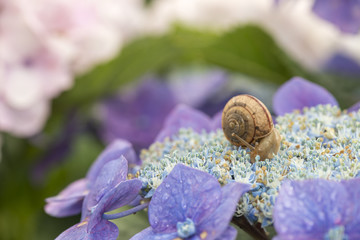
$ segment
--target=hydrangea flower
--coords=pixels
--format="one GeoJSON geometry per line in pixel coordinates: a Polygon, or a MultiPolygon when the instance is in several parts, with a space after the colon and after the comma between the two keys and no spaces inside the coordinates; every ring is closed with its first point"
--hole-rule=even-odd
{"type": "MultiPolygon", "coordinates": [[[[80,213],[83,205],[83,200],[91,197],[86,198],[94,187],[96,186],[96,182],[100,175],[101,170],[105,164],[113,160],[118,159],[122,156],[124,156],[130,164],[139,164],[138,159],[130,143],[124,140],[117,140],[107,147],[100,155],[93,164],[89,170],[87,174],[86,178],[81,179],[76,181],[72,183],[68,186],[56,196],[46,199],[47,203],[45,207],[45,211],[50,215],[58,217],[64,217],[74,215],[80,213]]],[[[119,177],[124,175],[119,172],[119,177]]],[[[126,168],[126,175],[127,173],[127,167],[126,168]]]]}
{"type": "Polygon", "coordinates": [[[0,3],[1,12],[0,21],[0,116],[0,130],[19,136],[26,137],[39,133],[45,123],[50,111],[50,101],[62,92],[72,86],[74,75],[88,70],[100,62],[108,60],[116,54],[123,42],[137,35],[144,17],[146,16],[142,0],[127,1],[109,0],[102,1],[82,0],[76,2],[69,0],[36,0],[32,1],[6,0],[0,3]]]}
{"type": "Polygon", "coordinates": [[[131,142],[136,150],[148,147],[153,141],[163,124],[165,118],[177,103],[168,85],[154,79],[146,79],[140,86],[133,91],[124,93],[116,97],[106,100],[100,107],[101,114],[103,123],[101,131],[105,142],[110,142],[118,138],[126,139],[131,142]]]}
{"type": "Polygon", "coordinates": [[[0,131],[5,131],[20,136],[29,136],[38,132],[42,127],[46,119],[49,112],[49,100],[55,97],[62,91],[70,87],[72,83],[72,78],[66,62],[61,56],[44,42],[39,40],[37,36],[28,25],[25,18],[21,14],[21,10],[15,1],[4,1],[1,6],[0,27],[0,116],[0,131]]]}
{"type": "Polygon", "coordinates": [[[118,229],[115,224],[106,219],[105,212],[113,210],[128,204],[135,199],[138,195],[142,185],[141,181],[137,179],[126,180],[128,167],[126,159],[123,157],[118,160],[113,160],[105,164],[98,176],[94,184],[89,193],[85,198],[84,205],[83,203],[82,221],[65,231],[56,238],[57,240],[64,239],[92,239],[96,240],[107,239],[116,239],[118,235],[118,229]]]}
{"type": "Polygon", "coordinates": [[[360,28],[360,0],[315,0],[313,7],[313,11],[320,17],[330,22],[336,26],[341,31],[346,33],[357,34],[360,28]]]}
{"type": "Polygon", "coordinates": [[[134,236],[131,240],[161,239],[235,239],[237,231],[228,225],[231,220],[238,201],[241,195],[250,189],[249,185],[233,182],[221,187],[216,178],[205,172],[188,167],[182,164],[177,164],[164,181],[160,185],[155,192],[151,200],[149,207],[149,221],[151,226],[134,236]]]}
{"type": "MultiPolygon", "coordinates": [[[[237,218],[246,218],[251,225],[265,228],[274,222],[273,209],[283,182],[290,180],[327,179],[335,181],[360,177],[360,139],[360,111],[349,113],[340,110],[337,106],[328,104],[309,107],[278,117],[276,126],[283,138],[279,152],[270,160],[250,162],[249,149],[239,148],[230,144],[220,129],[212,128],[213,124],[209,118],[188,107],[180,106],[168,118],[158,141],[142,152],[140,157],[143,162],[141,169],[131,176],[141,181],[141,196],[150,200],[149,215],[150,227],[135,235],[133,239],[161,239],[190,238],[233,239],[237,233],[228,224],[233,215],[237,218]],[[238,202],[240,196],[224,198],[224,204],[216,191],[226,194],[233,194],[235,186],[242,183],[250,184],[247,192],[243,194],[238,202]],[[202,204],[208,205],[210,209],[216,209],[215,204],[222,214],[226,211],[227,220],[217,222],[222,216],[218,216],[218,210],[203,211],[202,204]],[[231,211],[220,206],[236,206],[231,211]],[[194,212],[193,204],[197,204],[199,212],[194,212]],[[208,231],[215,228],[214,232],[208,231]]],[[[99,197],[92,197],[89,193],[86,198],[92,199],[83,204],[84,208],[83,221],[92,217],[95,212],[91,210],[96,204],[99,197]]],[[[97,223],[110,218],[126,216],[125,212],[112,217],[103,213],[109,209],[105,207],[96,214],[97,223]]],[[[336,236],[345,232],[340,228],[329,228],[328,236],[336,236]]],[[[101,168],[102,164],[95,164],[90,171],[101,168]]],[[[95,228],[89,227],[87,234],[95,228]]],[[[100,228],[91,233],[101,232],[100,228]]],[[[145,206],[141,205],[134,208],[145,206]]]]}
{"type": "Polygon", "coordinates": [[[22,13],[25,17],[29,26],[40,36],[44,37],[48,44],[63,54],[75,72],[84,72],[99,63],[114,57],[119,50],[123,42],[129,38],[135,36],[139,30],[145,14],[143,2],[141,0],[125,1],[106,0],[101,2],[95,1],[82,0],[74,2],[69,0],[35,0],[30,3],[26,2],[16,3],[21,7],[22,13]]]}
{"type": "Polygon", "coordinates": [[[183,129],[160,142],[155,143],[147,150],[142,151],[141,158],[144,163],[138,175],[144,184],[144,197],[151,197],[153,193],[160,185],[174,166],[180,162],[196,169],[205,171],[217,178],[220,183],[225,185],[233,181],[252,184],[250,191],[244,195],[235,216],[244,216],[252,223],[261,223],[263,227],[271,225],[273,221],[272,211],[281,182],[285,179],[300,179],[323,178],[337,180],[352,178],[359,176],[360,172],[360,165],[358,152],[360,148],[359,133],[359,126],[360,112],[347,113],[341,112],[337,106],[324,105],[308,108],[304,108],[302,113],[294,112],[277,118],[276,126],[283,138],[280,150],[271,160],[257,161],[251,165],[248,149],[237,148],[229,143],[221,130],[207,133],[206,131],[196,132],[191,129],[183,129]]]}
{"type": "Polygon", "coordinates": [[[279,240],[284,239],[295,239],[299,240],[304,239],[345,239],[354,240],[360,238],[360,206],[358,200],[360,196],[360,178],[339,182],[321,179],[317,179],[302,181],[287,181],[282,185],[278,195],[274,209],[274,225],[277,232],[275,239],[279,240]]]}
{"type": "Polygon", "coordinates": [[[177,104],[182,103],[194,107],[203,107],[207,109],[210,114],[217,113],[223,106],[222,98],[215,103],[206,104],[226,82],[227,76],[223,71],[217,70],[205,71],[195,70],[188,72],[175,72],[166,83],[158,79],[148,78],[141,82],[139,86],[133,90],[127,91],[108,99],[100,106],[100,110],[102,118],[102,134],[105,142],[110,142],[118,138],[124,138],[131,142],[136,150],[139,151],[143,148],[147,148],[155,139],[162,127],[166,118],[177,104]],[[188,89],[192,89],[193,95],[185,93],[188,89]]]}

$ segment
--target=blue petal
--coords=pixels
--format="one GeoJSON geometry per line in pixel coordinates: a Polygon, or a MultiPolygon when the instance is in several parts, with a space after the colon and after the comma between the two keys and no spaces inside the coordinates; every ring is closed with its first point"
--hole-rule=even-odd
{"type": "Polygon", "coordinates": [[[316,84],[299,77],[294,77],[282,85],[277,91],[274,96],[273,100],[273,104],[274,112],[278,115],[284,115],[285,113],[289,113],[295,110],[301,110],[305,107],[310,107],[315,106],[321,104],[325,104],[338,105],[336,99],[324,88],[316,84]]]}
{"type": "Polygon", "coordinates": [[[236,238],[237,234],[237,230],[231,226],[228,226],[226,230],[218,237],[217,236],[216,240],[234,240],[236,238]]]}
{"type": "Polygon", "coordinates": [[[56,240],[90,240],[101,240],[105,239],[110,240],[114,240],[117,238],[118,234],[118,229],[116,225],[110,221],[104,220],[101,221],[94,227],[93,232],[87,232],[88,222],[85,220],[73,226],[65,231],[56,238],[56,240]]]}
{"type": "Polygon", "coordinates": [[[177,237],[177,233],[176,232],[170,233],[155,233],[152,228],[153,227],[149,227],[145,229],[131,238],[130,240],[172,240],[176,238],[177,237]]]}
{"type": "Polygon", "coordinates": [[[211,130],[223,129],[222,128],[222,112],[224,111],[219,111],[221,112],[216,113],[213,118],[212,121],[211,126],[211,130]]]}
{"type": "Polygon", "coordinates": [[[325,63],[323,69],[326,71],[334,74],[343,75],[346,77],[356,77],[360,75],[360,66],[357,61],[341,53],[336,53],[325,63]]]}
{"type": "Polygon", "coordinates": [[[132,201],[137,197],[142,185],[141,181],[138,179],[134,179],[126,181],[120,183],[116,186],[110,190],[103,196],[93,212],[90,217],[89,223],[88,230],[90,230],[101,221],[103,213],[119,208],[128,204],[132,201]]]}
{"type": "Polygon", "coordinates": [[[345,232],[349,237],[349,239],[360,239],[360,202],[359,203],[360,195],[360,178],[355,178],[357,179],[346,180],[342,181],[342,183],[345,187],[349,195],[349,199],[347,207],[348,208],[350,213],[349,216],[347,224],[345,226],[345,232]]]}
{"type": "Polygon", "coordinates": [[[214,239],[221,235],[228,227],[230,222],[232,218],[241,195],[250,190],[250,184],[244,184],[236,182],[232,182],[222,187],[221,192],[222,190],[221,202],[217,209],[199,225],[198,230],[200,232],[206,231],[209,235],[209,239],[214,239]]]}
{"type": "Polygon", "coordinates": [[[167,137],[169,137],[177,133],[180,128],[192,128],[196,132],[200,132],[203,130],[209,131],[211,127],[211,119],[205,114],[186,105],[180,104],[175,107],[168,116],[165,121],[164,126],[157,136],[155,141],[161,141],[167,137]]]}
{"type": "Polygon", "coordinates": [[[360,110],[360,101],[358,102],[352,106],[348,109],[348,112],[356,112],[360,110]]]}
{"type": "Polygon", "coordinates": [[[188,167],[182,164],[177,164],[170,173],[160,185],[155,192],[149,206],[149,222],[156,233],[162,232],[167,233],[176,231],[176,226],[177,222],[184,222],[188,217],[196,224],[200,222],[212,213],[219,206],[221,195],[221,188],[216,178],[205,172],[188,167]]]}
{"type": "Polygon", "coordinates": [[[69,185],[55,197],[47,198],[46,201],[47,203],[45,207],[45,212],[50,215],[56,217],[65,217],[75,215],[80,213],[84,197],[88,194],[87,185],[88,181],[85,179],[81,179],[74,182],[69,185]]]}
{"type": "Polygon", "coordinates": [[[285,236],[305,236],[309,237],[324,236],[328,230],[334,226],[342,225],[346,223],[352,211],[348,207],[350,203],[349,195],[340,182],[330,181],[320,179],[315,180],[295,181],[285,182],[281,187],[274,209],[273,217],[275,228],[281,240],[285,236]]]}
{"type": "Polygon", "coordinates": [[[84,211],[90,211],[93,206],[97,205],[100,200],[104,194],[121,182],[126,180],[128,169],[128,164],[126,159],[122,155],[119,159],[111,161],[105,164],[98,176],[95,182],[94,186],[91,186],[91,190],[86,198],[85,198],[83,206],[83,213],[82,212],[83,218],[89,215],[84,211]]]}
{"type": "Polygon", "coordinates": [[[313,10],[317,15],[325,20],[330,22],[336,26],[340,31],[347,33],[355,34],[359,32],[360,26],[360,1],[356,0],[316,0],[313,6],[313,10]]]}
{"type": "Polygon", "coordinates": [[[170,80],[169,84],[173,91],[175,96],[179,103],[183,103],[189,106],[197,107],[198,108],[206,102],[220,90],[225,85],[228,80],[227,74],[223,71],[216,69],[212,70],[208,70],[202,71],[197,68],[195,71],[187,71],[177,74],[170,76],[170,80]]]}
{"type": "Polygon", "coordinates": [[[96,180],[103,166],[108,162],[119,158],[123,155],[128,161],[129,165],[132,164],[136,164],[137,162],[137,157],[135,152],[130,142],[127,141],[122,139],[118,139],[111,144],[103,151],[92,165],[90,169],[87,174],[87,178],[92,185],[96,180]]]}
{"type": "Polygon", "coordinates": [[[141,149],[146,148],[153,143],[155,137],[161,129],[166,117],[175,106],[176,102],[175,97],[173,93],[166,82],[161,79],[150,78],[146,78],[133,90],[128,90],[121,93],[115,97],[108,100],[101,106],[103,126],[103,135],[107,142],[119,138],[124,138],[134,144],[134,148],[139,152],[141,149]]]}

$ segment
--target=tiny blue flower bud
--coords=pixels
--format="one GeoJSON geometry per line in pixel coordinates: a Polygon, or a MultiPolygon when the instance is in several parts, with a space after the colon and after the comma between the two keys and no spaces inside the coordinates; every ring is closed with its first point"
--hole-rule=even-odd
{"type": "Polygon", "coordinates": [[[195,224],[194,223],[191,219],[187,218],[186,219],[184,222],[178,222],[177,225],[177,232],[179,237],[183,238],[187,238],[195,234],[196,230],[195,224]]]}

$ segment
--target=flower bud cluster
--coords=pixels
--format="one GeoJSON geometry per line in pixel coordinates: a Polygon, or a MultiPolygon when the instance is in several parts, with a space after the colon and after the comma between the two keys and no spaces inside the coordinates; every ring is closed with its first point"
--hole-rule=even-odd
{"type": "Polygon", "coordinates": [[[351,113],[341,112],[337,106],[319,105],[311,108],[304,108],[302,113],[297,111],[277,118],[276,128],[280,131],[282,138],[281,147],[275,158],[262,161],[257,160],[253,165],[250,161],[249,149],[238,148],[230,144],[224,136],[222,131],[196,133],[190,129],[182,129],[175,135],[160,142],[155,143],[141,153],[141,158],[144,162],[142,169],[136,174],[143,181],[143,195],[150,198],[154,191],[178,162],[209,173],[217,178],[219,182],[223,185],[233,181],[252,184],[252,189],[242,197],[235,214],[239,216],[244,215],[251,223],[260,222],[264,228],[273,223],[272,212],[278,192],[283,181],[287,179],[296,180],[321,178],[335,180],[351,179],[360,176],[360,111],[351,113]]]}

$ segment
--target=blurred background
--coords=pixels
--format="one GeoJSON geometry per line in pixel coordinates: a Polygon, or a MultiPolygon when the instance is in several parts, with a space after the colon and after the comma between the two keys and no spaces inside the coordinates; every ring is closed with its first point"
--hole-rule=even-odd
{"type": "MultiPolygon", "coordinates": [[[[43,209],[47,197],[54,196],[72,181],[84,177],[89,167],[106,145],[118,138],[124,138],[132,143],[137,152],[150,145],[161,128],[168,113],[179,103],[186,104],[213,116],[221,110],[230,97],[243,93],[251,94],[262,100],[271,111],[273,96],[278,87],[294,76],[300,76],[324,87],[336,97],[342,109],[348,108],[360,100],[360,4],[348,1],[322,0],[259,0],[255,1],[241,0],[77,0],[0,0],[0,239],[53,239],[63,231],[79,221],[79,216],[60,219],[46,215],[43,209]]],[[[142,213],[117,221],[121,234],[120,239],[127,239],[148,225],[146,215],[142,213]]]]}

